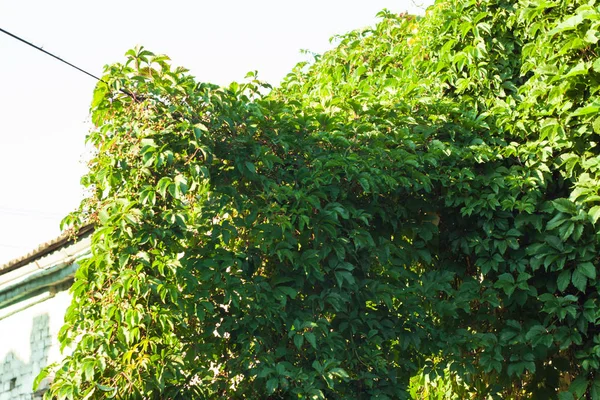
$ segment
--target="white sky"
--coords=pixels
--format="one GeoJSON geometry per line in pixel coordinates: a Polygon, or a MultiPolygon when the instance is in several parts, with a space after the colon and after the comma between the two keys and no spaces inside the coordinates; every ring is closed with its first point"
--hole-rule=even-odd
{"type": "MultiPolygon", "coordinates": [[[[299,49],[321,53],[330,48],[329,39],[333,35],[374,24],[376,13],[384,8],[397,12],[424,13],[421,0],[351,0],[252,0],[206,1],[106,0],[99,2],[80,0],[0,0],[0,28],[19,36],[98,76],[102,74],[103,65],[123,60],[125,51],[139,44],[156,53],[168,54],[174,64],[186,67],[200,80],[225,85],[232,81],[242,81],[247,71],[258,70],[260,79],[276,85],[297,62],[306,59],[299,49]]],[[[83,194],[78,181],[85,171],[82,159],[85,137],[88,131],[88,109],[96,81],[91,78],[28,46],[0,33],[0,264],[22,255],[59,234],[59,221],[77,206],[83,194]]]]}

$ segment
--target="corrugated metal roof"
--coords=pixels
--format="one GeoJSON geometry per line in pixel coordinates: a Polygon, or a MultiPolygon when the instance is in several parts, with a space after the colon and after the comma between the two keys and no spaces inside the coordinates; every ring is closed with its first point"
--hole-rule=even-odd
{"type": "Polygon", "coordinates": [[[49,254],[62,247],[77,241],[80,238],[93,231],[94,226],[91,224],[83,227],[75,234],[70,232],[64,233],[52,240],[42,244],[32,251],[22,256],[12,260],[0,266],[0,275],[16,269],[49,254]]]}

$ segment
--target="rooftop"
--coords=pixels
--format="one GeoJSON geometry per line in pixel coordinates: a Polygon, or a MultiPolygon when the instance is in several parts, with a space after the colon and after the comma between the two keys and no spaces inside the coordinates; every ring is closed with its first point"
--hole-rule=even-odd
{"type": "Polygon", "coordinates": [[[76,233],[66,232],[55,238],[40,245],[35,249],[28,253],[22,256],[12,260],[0,266],[0,275],[2,275],[26,265],[39,259],[61,248],[69,245],[93,231],[94,227],[90,224],[83,227],[76,233]]]}

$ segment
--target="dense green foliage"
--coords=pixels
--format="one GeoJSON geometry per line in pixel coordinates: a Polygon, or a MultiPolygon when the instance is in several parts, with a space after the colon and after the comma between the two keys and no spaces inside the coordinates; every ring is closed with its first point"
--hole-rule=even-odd
{"type": "Polygon", "coordinates": [[[96,128],[87,139],[98,148],[84,182],[92,192],[79,211],[65,220],[68,225],[96,222],[91,258],[79,269],[61,341],[75,349],[58,370],[51,393],[61,398],[351,398],[471,398],[600,399],[600,353],[598,255],[600,245],[597,224],[600,214],[599,100],[600,64],[598,53],[600,10],[593,2],[553,1],[441,0],[422,19],[383,12],[378,26],[340,36],[338,48],[294,69],[279,87],[266,94],[253,74],[249,82],[224,88],[197,82],[182,69],[171,69],[166,58],[141,50],[128,52],[126,64],[109,66],[91,105],[96,128]]]}

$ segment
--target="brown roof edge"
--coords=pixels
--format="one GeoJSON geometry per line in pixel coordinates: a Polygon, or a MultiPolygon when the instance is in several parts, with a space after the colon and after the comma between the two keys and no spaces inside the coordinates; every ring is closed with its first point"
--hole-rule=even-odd
{"type": "Polygon", "coordinates": [[[0,275],[5,274],[53,252],[58,249],[64,246],[75,242],[94,230],[94,224],[88,224],[79,229],[77,233],[66,232],[52,240],[42,244],[32,251],[18,258],[14,259],[3,265],[0,265],[0,275]]]}

